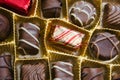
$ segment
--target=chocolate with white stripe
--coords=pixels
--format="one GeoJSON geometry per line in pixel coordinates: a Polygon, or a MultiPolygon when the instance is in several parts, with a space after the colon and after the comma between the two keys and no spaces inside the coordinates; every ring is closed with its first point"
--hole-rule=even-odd
{"type": "Polygon", "coordinates": [[[73,80],[74,75],[72,71],[73,65],[69,62],[57,61],[59,62],[54,62],[52,65],[52,74],[53,80],[73,80]]]}
{"type": "Polygon", "coordinates": [[[88,25],[89,25],[94,21],[97,14],[96,13],[96,9],[91,3],[84,1],[77,1],[79,2],[75,2],[71,8],[70,11],[69,16],[70,14],[70,19],[72,22],[73,23],[81,27],[88,27],[88,25]]]}
{"type": "Polygon", "coordinates": [[[119,29],[120,31],[120,5],[118,4],[112,3],[114,4],[110,3],[107,3],[104,7],[104,11],[102,23],[103,23],[103,27],[105,27],[115,29],[119,29]]]}
{"type": "Polygon", "coordinates": [[[93,36],[90,42],[89,49],[90,53],[92,56],[101,60],[109,60],[113,58],[117,55],[118,55],[118,54],[120,51],[120,42],[117,37],[117,36],[108,32],[100,32],[102,33],[98,33],[93,36]]]}
{"type": "Polygon", "coordinates": [[[37,25],[30,23],[23,23],[19,28],[19,44],[18,49],[21,54],[28,55],[34,55],[38,53],[39,51],[39,43],[40,33],[40,29],[37,25]]]}
{"type": "Polygon", "coordinates": [[[82,38],[83,39],[85,35],[84,34],[77,31],[72,30],[65,27],[59,25],[55,25],[55,27],[54,31],[52,35],[52,41],[56,42],[57,43],[62,45],[63,46],[67,46],[73,49],[77,49],[80,48],[82,42],[82,38]]]}
{"type": "Polygon", "coordinates": [[[82,71],[81,80],[104,80],[104,69],[102,68],[83,68],[82,71]]]}

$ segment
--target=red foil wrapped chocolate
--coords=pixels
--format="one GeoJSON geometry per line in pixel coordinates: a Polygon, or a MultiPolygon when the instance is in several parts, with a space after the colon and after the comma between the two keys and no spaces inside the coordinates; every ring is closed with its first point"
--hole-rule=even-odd
{"type": "Polygon", "coordinates": [[[31,0],[0,0],[0,3],[2,3],[2,5],[10,9],[12,8],[12,10],[18,13],[23,13],[21,14],[27,15],[28,13],[29,7],[30,9],[31,0]]]}

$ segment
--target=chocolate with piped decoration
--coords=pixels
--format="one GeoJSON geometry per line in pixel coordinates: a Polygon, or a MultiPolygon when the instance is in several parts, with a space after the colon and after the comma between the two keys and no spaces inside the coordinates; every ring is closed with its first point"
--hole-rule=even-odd
{"type": "Polygon", "coordinates": [[[92,56],[101,60],[109,60],[117,56],[120,51],[120,42],[115,34],[112,34],[108,32],[100,32],[94,35],[93,36],[90,42],[89,49],[90,53],[92,56]]]}
{"type": "Polygon", "coordinates": [[[43,17],[48,18],[56,18],[60,17],[62,5],[62,1],[60,0],[41,0],[41,5],[43,16],[43,17]]]}
{"type": "Polygon", "coordinates": [[[120,11],[120,5],[119,4],[115,4],[114,2],[114,4],[110,3],[106,3],[108,4],[105,4],[104,8],[103,21],[102,19],[103,27],[109,28],[116,29],[120,30],[120,15],[119,17],[120,11]]]}
{"type": "Polygon", "coordinates": [[[96,13],[96,9],[91,3],[84,1],[78,1],[76,2],[72,5],[72,6],[70,10],[69,16],[72,23],[77,25],[81,27],[87,27],[94,21],[97,14],[96,13]]]}
{"type": "Polygon", "coordinates": [[[10,25],[9,21],[7,17],[1,14],[0,15],[0,41],[3,41],[4,40],[9,36],[10,32],[10,25]]]}
{"type": "Polygon", "coordinates": [[[81,80],[104,80],[104,69],[102,68],[91,68],[87,67],[89,68],[83,68],[82,71],[81,80]]]}
{"type": "Polygon", "coordinates": [[[41,62],[33,64],[23,64],[21,68],[21,73],[22,75],[21,76],[22,80],[46,80],[47,76],[48,72],[47,74],[48,70],[47,72],[48,67],[47,69],[47,63],[43,61],[41,61],[41,62]]]}
{"type": "Polygon", "coordinates": [[[59,25],[55,25],[55,27],[54,31],[52,35],[52,41],[54,41],[56,43],[60,44],[64,46],[67,46],[71,48],[76,49],[80,48],[82,41],[83,37],[84,39],[85,34],[72,30],[65,27],[59,25]]]}
{"type": "Polygon", "coordinates": [[[12,76],[14,76],[11,62],[12,61],[10,53],[4,52],[6,53],[1,54],[0,57],[0,80],[14,80],[14,77],[12,76]]]}
{"type": "Polygon", "coordinates": [[[53,80],[73,80],[74,75],[72,70],[73,66],[70,62],[56,61],[58,62],[54,62],[52,65],[52,74],[53,80]]]}
{"type": "Polygon", "coordinates": [[[18,49],[20,53],[20,54],[27,55],[36,55],[39,51],[39,44],[40,32],[40,28],[36,25],[32,23],[22,23],[19,28],[19,40],[18,49]]]}

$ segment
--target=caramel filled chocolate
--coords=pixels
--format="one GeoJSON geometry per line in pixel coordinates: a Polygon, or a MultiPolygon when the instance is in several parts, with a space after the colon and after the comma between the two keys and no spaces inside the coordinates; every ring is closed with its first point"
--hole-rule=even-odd
{"type": "Polygon", "coordinates": [[[20,25],[19,30],[19,42],[18,49],[20,53],[20,54],[27,55],[34,55],[38,53],[39,51],[39,44],[40,32],[40,28],[36,25],[32,23],[24,23],[20,25]]]}

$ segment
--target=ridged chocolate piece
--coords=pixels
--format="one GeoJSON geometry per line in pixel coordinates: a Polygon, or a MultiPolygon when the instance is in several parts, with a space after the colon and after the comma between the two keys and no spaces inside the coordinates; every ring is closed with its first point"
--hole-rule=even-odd
{"type": "Polygon", "coordinates": [[[73,75],[72,71],[73,65],[69,62],[65,62],[60,61],[53,63],[52,70],[52,74],[53,80],[73,80],[74,73],[73,75]]]}
{"type": "Polygon", "coordinates": [[[61,12],[62,2],[61,0],[41,0],[41,6],[43,14],[43,17],[48,18],[56,18],[60,17],[61,12]]]}
{"type": "Polygon", "coordinates": [[[21,54],[28,55],[34,55],[38,53],[39,51],[39,43],[40,33],[40,29],[37,25],[30,23],[24,23],[20,26],[19,31],[19,42],[18,49],[21,54]]]}
{"type": "Polygon", "coordinates": [[[22,76],[22,80],[46,80],[47,76],[47,72],[46,74],[47,70],[47,63],[43,62],[40,62],[36,64],[26,64],[22,65],[22,73],[21,71],[22,76]]]}
{"type": "Polygon", "coordinates": [[[13,74],[14,76],[12,67],[11,62],[11,55],[8,53],[2,53],[4,54],[0,55],[0,80],[14,80],[13,74]]]}
{"type": "Polygon", "coordinates": [[[83,1],[77,1],[79,2],[75,2],[71,8],[69,15],[70,15],[70,19],[72,22],[73,23],[81,27],[88,27],[95,19],[96,13],[96,9],[91,3],[83,1]]]}
{"type": "Polygon", "coordinates": [[[10,33],[10,26],[9,21],[7,17],[1,14],[0,15],[0,41],[2,41],[6,39],[10,33]]]}
{"type": "Polygon", "coordinates": [[[104,8],[103,21],[102,19],[103,27],[115,29],[119,29],[120,31],[120,5],[116,4],[107,3],[104,8]]]}
{"type": "Polygon", "coordinates": [[[90,43],[89,48],[90,53],[92,56],[101,60],[109,60],[113,58],[117,55],[118,55],[118,54],[120,51],[120,42],[117,38],[116,35],[106,32],[100,32],[102,33],[98,33],[93,36],[90,43]]]}
{"type": "Polygon", "coordinates": [[[83,68],[82,71],[81,80],[104,80],[104,69],[102,68],[83,68]]]}

